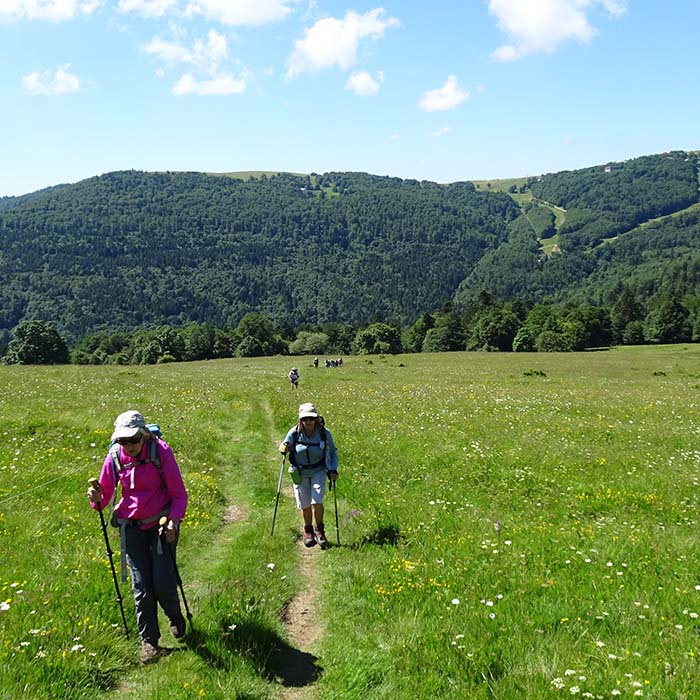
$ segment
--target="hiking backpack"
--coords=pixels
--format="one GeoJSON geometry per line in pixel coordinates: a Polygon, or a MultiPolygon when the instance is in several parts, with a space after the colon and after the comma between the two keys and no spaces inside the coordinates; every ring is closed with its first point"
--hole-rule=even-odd
{"type": "MultiPolygon", "coordinates": [[[[148,451],[146,459],[136,462],[132,462],[131,465],[136,466],[141,464],[152,463],[157,467],[161,482],[161,486],[165,490],[166,486],[161,463],[158,451],[158,444],[157,440],[149,440],[147,446],[148,451]]],[[[111,458],[114,474],[115,484],[114,495],[112,501],[112,510],[115,507],[119,482],[119,474],[123,468],[120,459],[120,447],[115,439],[110,443],[109,450],[109,454],[111,458]]],[[[158,424],[152,423],[145,426],[156,438],[162,438],[162,432],[158,424]]]]}
{"type": "MultiPolygon", "coordinates": [[[[325,421],[322,415],[318,415],[320,443],[303,443],[310,446],[322,447],[323,453],[322,459],[325,463],[326,453],[327,435],[325,427],[325,421]]],[[[299,440],[300,424],[298,423],[295,427],[292,436],[292,443],[288,454],[290,462],[294,467],[299,466],[303,467],[309,465],[297,465],[296,458],[296,446],[299,440]]]]}

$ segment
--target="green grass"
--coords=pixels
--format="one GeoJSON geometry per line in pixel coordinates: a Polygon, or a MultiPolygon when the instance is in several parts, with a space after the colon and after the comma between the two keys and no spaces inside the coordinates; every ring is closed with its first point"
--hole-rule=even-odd
{"type": "Polygon", "coordinates": [[[552,254],[560,252],[559,239],[559,233],[555,234],[555,235],[545,239],[538,239],[543,253],[548,256],[551,256],[552,254]]]}
{"type": "Polygon", "coordinates": [[[508,192],[513,185],[517,189],[527,184],[529,177],[520,177],[518,178],[511,178],[487,180],[471,180],[472,183],[478,191],[508,192]]]}
{"type": "Polygon", "coordinates": [[[554,215],[555,219],[555,228],[558,232],[566,219],[566,210],[558,206],[545,201],[546,200],[537,199],[536,202],[540,205],[545,207],[551,210],[554,215]]]}
{"type": "MultiPolygon", "coordinates": [[[[323,670],[310,695],[321,700],[489,698],[695,698],[700,666],[700,572],[697,566],[699,489],[700,346],[686,345],[573,354],[445,354],[347,359],[343,368],[315,370],[302,361],[300,390],[293,394],[286,379],[288,359],[274,358],[138,367],[0,367],[3,396],[0,413],[0,698],[216,698],[257,700],[281,696],[274,649],[289,649],[280,613],[301,584],[299,549],[295,542],[299,519],[288,497],[280,502],[274,538],[269,535],[280,463],[274,447],[293,420],[298,402],[314,399],[324,413],[340,450],[339,512],[342,546],[316,553],[320,619],[325,631],[316,654],[323,670]],[[196,631],[184,645],[164,638],[176,651],[152,667],[138,668],[131,594],[124,588],[132,640],[124,639],[98,520],[84,498],[87,481],[100,468],[114,415],[133,406],[160,423],[181,464],[191,499],[178,556],[196,631]],[[240,506],[248,517],[226,525],[221,519],[228,503],[240,506]]],[[[335,541],[333,518],[327,518],[331,542],[335,541]]]]}
{"type": "MultiPolygon", "coordinates": [[[[247,180],[260,178],[264,176],[271,177],[289,171],[266,171],[256,170],[254,171],[235,171],[219,173],[207,173],[211,175],[215,175],[237,179],[247,180]]],[[[294,173],[290,172],[289,174],[305,177],[305,174],[299,173],[294,173]]]]}

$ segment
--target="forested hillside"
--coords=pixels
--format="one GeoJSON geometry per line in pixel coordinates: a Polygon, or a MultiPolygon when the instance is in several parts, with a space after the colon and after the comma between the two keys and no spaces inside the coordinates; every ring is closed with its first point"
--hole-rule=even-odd
{"type": "Polygon", "coordinates": [[[260,311],[278,322],[298,323],[338,320],[357,324],[378,317],[409,321],[423,310],[442,306],[484,253],[507,239],[507,223],[518,216],[518,207],[507,194],[479,194],[469,182],[446,185],[342,172],[307,178],[283,174],[270,178],[244,180],[193,173],[157,174],[137,172],[117,172],[4,203],[0,211],[0,328],[12,328],[23,318],[54,319],[62,331],[75,339],[98,329],[128,329],[158,323],[208,322],[221,326],[234,326],[247,311],[260,311]]]}
{"type": "Polygon", "coordinates": [[[486,253],[462,283],[456,295],[458,305],[465,304],[485,288],[498,298],[561,301],[592,301],[605,304],[613,303],[623,282],[641,296],[648,297],[661,290],[680,294],[700,292],[700,227],[698,156],[692,153],[676,152],[581,170],[545,175],[509,188],[511,195],[521,203],[522,215],[509,226],[508,240],[486,253]],[[557,254],[545,255],[545,246],[555,238],[557,254]]]}
{"type": "Polygon", "coordinates": [[[53,320],[62,334],[74,341],[97,331],[132,330],[166,324],[206,323],[233,328],[248,311],[255,311],[288,328],[333,321],[359,326],[376,320],[406,325],[449,304],[465,310],[486,290],[492,299],[612,304],[624,284],[635,295],[700,293],[700,211],[698,205],[698,158],[696,153],[677,152],[519,180],[517,185],[478,187],[466,182],[444,185],[356,173],[332,173],[304,176],[285,174],[244,179],[195,173],[117,172],[0,201],[0,340],[23,319],[53,320]]]}

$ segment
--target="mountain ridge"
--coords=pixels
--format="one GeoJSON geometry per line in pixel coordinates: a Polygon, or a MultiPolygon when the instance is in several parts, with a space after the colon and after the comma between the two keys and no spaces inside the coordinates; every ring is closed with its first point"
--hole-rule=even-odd
{"type": "Polygon", "coordinates": [[[604,304],[624,280],[648,292],[683,284],[687,292],[699,289],[698,157],[696,152],[677,151],[571,171],[497,181],[438,183],[358,173],[335,172],[306,175],[252,171],[221,173],[118,171],[0,201],[0,333],[6,333],[22,319],[49,318],[71,339],[101,330],[128,330],[165,323],[179,325],[193,321],[233,327],[247,311],[256,311],[287,325],[337,321],[358,325],[379,319],[405,324],[448,303],[462,308],[486,289],[496,298],[565,301],[587,299],[604,304]],[[637,242],[626,240],[625,231],[634,231],[637,242]]]}

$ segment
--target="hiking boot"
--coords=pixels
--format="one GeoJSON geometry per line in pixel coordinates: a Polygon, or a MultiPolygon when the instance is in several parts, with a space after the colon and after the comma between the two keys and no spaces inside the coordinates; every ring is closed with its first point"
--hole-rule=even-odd
{"type": "Polygon", "coordinates": [[[185,635],[186,631],[186,622],[184,617],[181,614],[178,618],[174,618],[170,620],[170,625],[169,629],[174,638],[179,639],[185,635]]]}
{"type": "Polygon", "coordinates": [[[313,527],[310,525],[304,525],[304,545],[307,547],[311,547],[316,544],[316,540],[314,534],[313,527]]]}
{"type": "Polygon", "coordinates": [[[146,665],[155,662],[158,658],[160,654],[160,650],[157,644],[153,644],[145,639],[141,644],[140,660],[142,664],[146,665]]]}
{"type": "Polygon", "coordinates": [[[321,549],[326,549],[329,544],[325,534],[324,526],[325,525],[321,524],[316,526],[315,531],[315,537],[321,549]]]}

